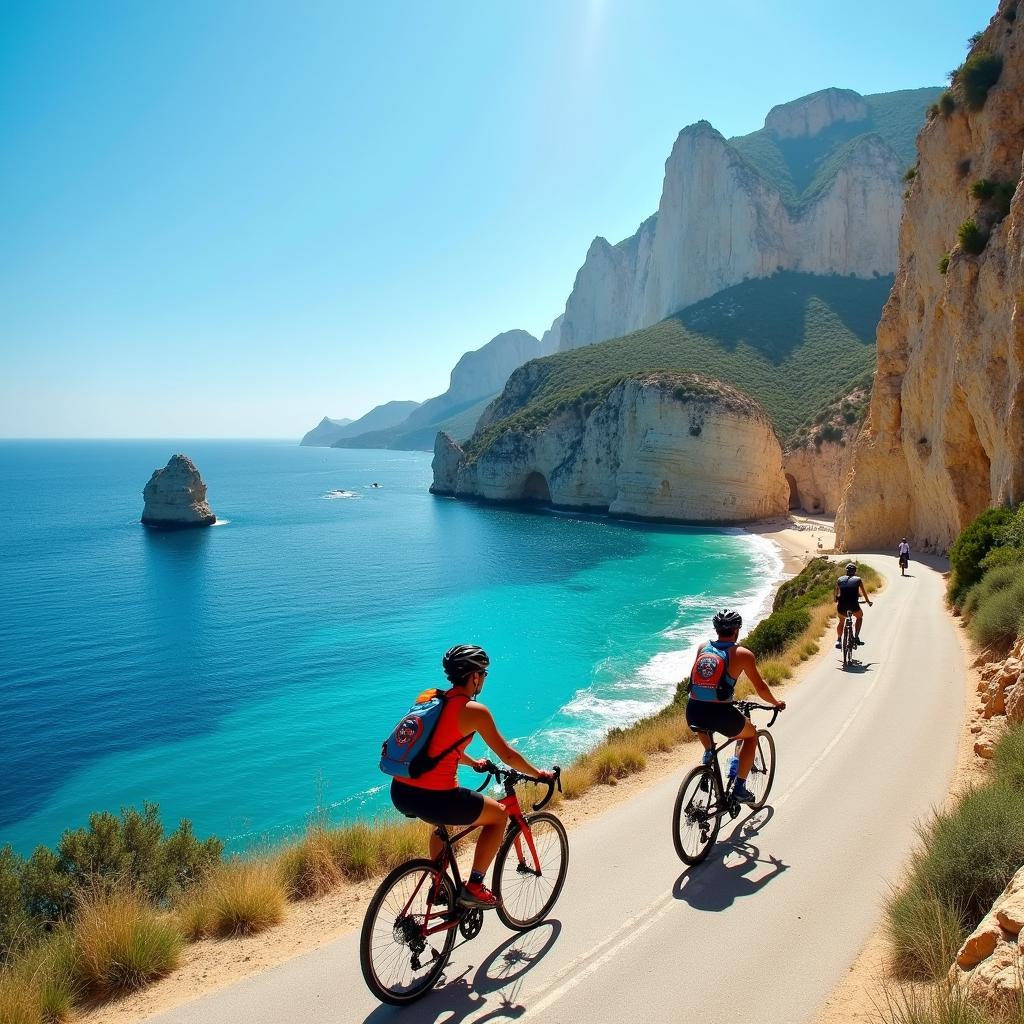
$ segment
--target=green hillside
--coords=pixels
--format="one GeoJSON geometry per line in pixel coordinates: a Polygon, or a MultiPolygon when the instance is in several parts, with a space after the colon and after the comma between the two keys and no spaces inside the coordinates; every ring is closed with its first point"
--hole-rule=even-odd
{"type": "Polygon", "coordinates": [[[795,210],[807,206],[828,186],[856,141],[868,134],[877,134],[892,148],[905,166],[916,163],[916,137],[925,121],[925,112],[941,92],[941,88],[931,87],[864,96],[871,117],[861,122],[838,122],[811,138],[780,139],[766,129],[728,140],[730,145],[759,173],[779,189],[787,205],[795,210]]]}
{"type": "Polygon", "coordinates": [[[495,396],[490,395],[448,415],[438,421],[408,429],[401,424],[389,429],[370,432],[337,441],[331,446],[342,448],[414,450],[432,451],[437,433],[443,430],[461,442],[471,436],[482,413],[495,396]]]}
{"type": "Polygon", "coordinates": [[[692,306],[659,323],[626,336],[532,361],[514,375],[494,408],[500,419],[470,440],[466,452],[472,457],[481,453],[505,429],[534,429],[570,406],[595,404],[625,377],[652,370],[683,370],[729,382],[762,403],[784,444],[797,428],[840,392],[875,367],[874,331],[893,282],[891,275],[868,280],[781,272],[770,278],[747,281],[692,306]],[[527,374],[532,383],[528,394],[521,396],[519,382],[527,374]]]}

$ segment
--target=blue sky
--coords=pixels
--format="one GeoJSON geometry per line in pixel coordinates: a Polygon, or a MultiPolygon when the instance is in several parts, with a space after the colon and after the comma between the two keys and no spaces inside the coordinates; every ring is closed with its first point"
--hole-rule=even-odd
{"type": "Polygon", "coordinates": [[[183,0],[172,2],[0,2],[0,436],[297,437],[322,416],[355,416],[386,399],[424,399],[442,391],[458,355],[515,326],[539,334],[561,310],[592,237],[624,238],[657,207],[665,158],[680,128],[704,117],[728,136],[758,129],[769,107],[833,84],[867,93],[938,84],[964,58],[967,36],[988,24],[995,2],[734,0],[715,4],[682,0],[544,0],[533,2],[295,2],[183,0]]]}

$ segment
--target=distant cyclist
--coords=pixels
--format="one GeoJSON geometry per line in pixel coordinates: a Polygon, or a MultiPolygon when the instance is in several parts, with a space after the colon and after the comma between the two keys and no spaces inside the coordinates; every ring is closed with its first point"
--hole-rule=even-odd
{"type": "MultiPolygon", "coordinates": [[[[457,901],[465,905],[487,909],[497,906],[497,898],[484,884],[484,874],[496,855],[508,821],[508,813],[499,801],[458,785],[456,769],[460,763],[482,772],[487,761],[466,756],[465,749],[477,732],[501,761],[526,774],[543,779],[553,778],[552,772],[540,771],[509,745],[498,730],[490,711],[477,700],[488,672],[489,658],[480,646],[458,645],[447,651],[442,659],[442,667],[452,687],[443,693],[444,706],[427,749],[431,757],[442,755],[434,767],[415,778],[392,778],[391,797],[396,808],[408,817],[416,817],[436,825],[481,825],[468,883],[458,892],[457,901]]],[[[432,834],[430,840],[430,857],[435,860],[442,851],[442,841],[432,834]]]]}
{"type": "Polygon", "coordinates": [[[852,612],[855,619],[855,642],[857,646],[862,646],[864,642],[860,638],[863,615],[859,602],[861,594],[869,606],[873,605],[868,596],[862,580],[856,573],[857,567],[855,562],[849,562],[846,567],[845,575],[841,576],[837,581],[834,597],[837,603],[838,620],[836,649],[842,649],[842,635],[846,613],[852,612]]]}
{"type": "Polygon", "coordinates": [[[753,804],[757,798],[747,789],[746,780],[753,764],[757,745],[756,728],[734,705],[736,682],[745,673],[762,700],[782,710],[786,705],[776,699],[758,671],[754,654],[737,643],[742,617],[738,612],[726,609],[717,613],[712,620],[718,638],[700,646],[691,676],[691,682],[686,711],[687,724],[695,730],[705,750],[705,764],[710,760],[713,743],[710,732],[718,732],[730,738],[742,740],[734,797],[742,803],[753,804]],[[701,680],[712,681],[717,674],[721,659],[724,659],[724,669],[714,685],[704,685],[701,680]]]}
{"type": "Polygon", "coordinates": [[[901,577],[906,575],[905,571],[909,563],[910,547],[905,536],[898,546],[898,553],[899,563],[901,570],[901,577]]]}

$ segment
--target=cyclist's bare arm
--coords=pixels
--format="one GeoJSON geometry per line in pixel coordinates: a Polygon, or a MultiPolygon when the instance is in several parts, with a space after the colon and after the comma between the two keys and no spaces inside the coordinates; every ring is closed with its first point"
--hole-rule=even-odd
{"type": "Polygon", "coordinates": [[[785,708],[785,702],[779,701],[772,693],[766,682],[762,678],[757,668],[754,654],[748,649],[736,646],[733,650],[730,660],[730,668],[735,667],[734,677],[738,678],[741,672],[746,675],[754,687],[759,697],[764,701],[781,709],[785,708]]]}
{"type": "Polygon", "coordinates": [[[541,776],[547,774],[534,766],[508,743],[498,730],[489,709],[475,701],[469,701],[461,711],[459,716],[460,730],[465,733],[476,731],[501,761],[518,770],[532,776],[541,776]]]}
{"type": "Polygon", "coordinates": [[[863,581],[861,581],[860,586],[860,591],[863,595],[864,599],[870,607],[872,603],[868,595],[863,581]]]}

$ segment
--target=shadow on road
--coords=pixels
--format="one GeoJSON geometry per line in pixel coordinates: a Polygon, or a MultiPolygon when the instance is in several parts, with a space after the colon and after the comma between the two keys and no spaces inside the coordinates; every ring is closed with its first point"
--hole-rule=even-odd
{"type": "Polygon", "coordinates": [[[861,674],[871,671],[873,663],[854,660],[842,671],[850,673],[861,674]]]}
{"type": "Polygon", "coordinates": [[[717,912],[728,909],[737,899],[754,895],[789,867],[774,856],[761,857],[760,849],[751,841],[774,816],[774,810],[769,805],[737,823],[729,837],[719,841],[708,860],[683,872],[673,885],[673,896],[698,910],[717,912]],[[759,865],[770,865],[769,870],[752,877],[759,865]]]}
{"type": "Polygon", "coordinates": [[[364,1024],[378,1024],[400,1020],[405,1024],[433,1024],[439,1020],[446,1024],[458,1024],[472,1017],[475,1022],[513,1020],[525,1013],[526,1007],[517,1002],[524,977],[554,947],[563,926],[556,920],[547,920],[528,932],[516,933],[491,952],[474,972],[471,964],[455,973],[450,965],[433,991],[422,999],[408,1007],[379,1006],[364,1019],[364,1024]]]}

